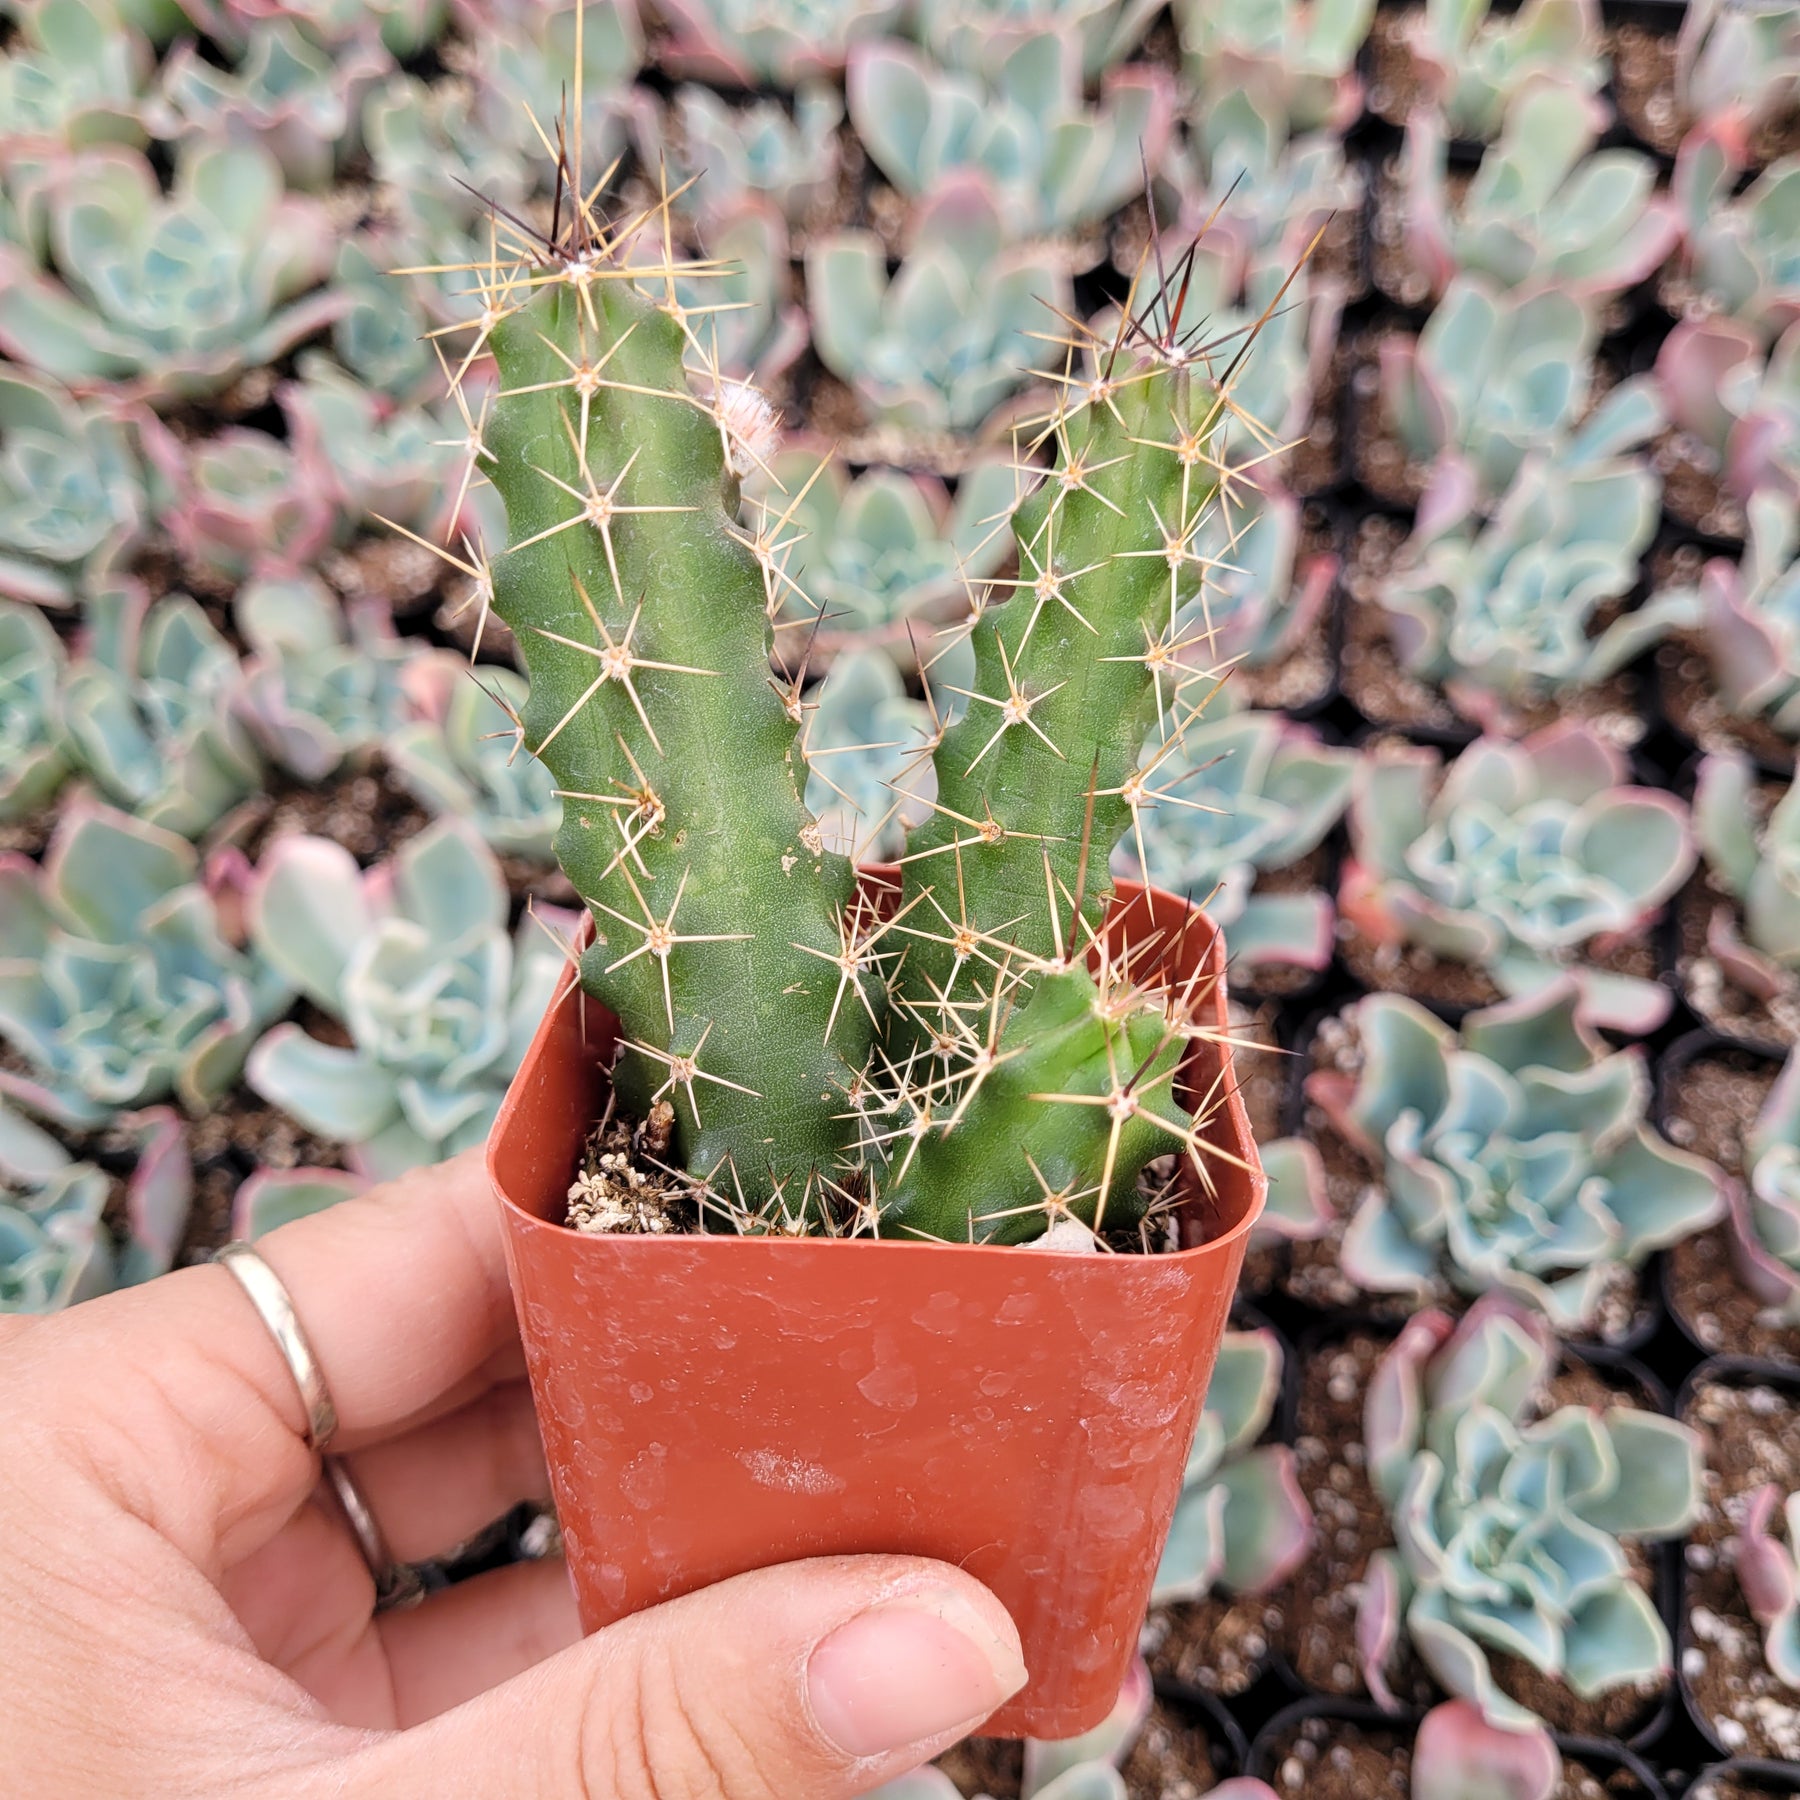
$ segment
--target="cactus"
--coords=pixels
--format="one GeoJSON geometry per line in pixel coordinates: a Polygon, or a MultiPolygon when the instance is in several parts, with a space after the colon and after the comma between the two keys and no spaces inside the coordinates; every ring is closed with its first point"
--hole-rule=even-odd
{"type": "MultiPolygon", "coordinates": [[[[880,921],[856,899],[851,862],[829,851],[803,801],[805,704],[796,688],[766,680],[768,625],[783,603],[778,527],[738,525],[738,481],[770,452],[768,410],[752,392],[708,372],[667,261],[620,266],[616,246],[646,242],[638,219],[608,235],[578,206],[557,237],[537,243],[491,336],[502,383],[484,435],[512,543],[493,565],[493,604],[518,637],[532,677],[524,740],[551,768],[566,804],[558,855],[596,921],[582,979],[623,1021],[627,1048],[615,1078],[628,1105],[670,1095],[677,1114],[675,1156],[712,1197],[731,1197],[738,1221],[955,1239],[1026,1240],[1070,1213],[1128,1230],[1148,1203],[1136,1179],[1151,1156],[1177,1148],[1204,1162],[1198,1129],[1166,1091],[1191,1032],[1182,999],[1113,960],[1090,972],[1086,954],[1105,893],[1104,856],[1147,795],[1136,770],[1143,739],[1189,667],[1163,634],[1188,592],[1186,544],[1216,484],[1208,448],[1224,403],[1156,298],[1095,353],[1111,372],[1059,405],[1042,438],[1058,461],[1013,520],[1021,570],[970,620],[975,670],[962,720],[936,734],[933,816],[910,835],[898,911],[880,921]],[[994,1171],[995,1143],[1017,1145],[1016,1165],[994,1171]]],[[[957,249],[971,278],[999,233],[992,219],[957,249]]]]}
{"type": "Polygon", "coordinates": [[[1613,1051],[1580,1020],[1578,991],[1566,982],[1538,996],[1471,1013],[1455,1033],[1409,999],[1369,995],[1349,1012],[1363,1053],[1356,1078],[1321,1070],[1308,1082],[1308,1095],[1381,1172],[1381,1182],[1366,1190],[1342,1246],[1344,1272],[1365,1289],[1431,1300],[1445,1282],[1466,1295],[1501,1290],[1543,1311],[1559,1331],[1590,1329],[1612,1274],[1715,1222],[1723,1211],[1718,1170],[1670,1147],[1646,1124],[1651,1082],[1639,1049],[1613,1051]]]}
{"type": "Polygon", "coordinates": [[[132,584],[95,596],[88,610],[94,645],[70,670],[61,701],[70,741],[82,765],[110,800],[150,824],[196,839],[257,787],[262,770],[254,748],[234,713],[240,667],[231,646],[187,595],[172,594],[148,607],[142,590],[132,584]]]}
{"type": "Polygon", "coordinates": [[[1458,200],[1453,199],[1444,129],[1434,114],[1422,109],[1409,122],[1405,157],[1407,245],[1431,293],[1443,293],[1458,272],[1479,273],[1506,287],[1559,287],[1582,301],[1603,299],[1641,282],[1661,264],[1680,235],[1672,203],[1654,193],[1656,166],[1650,157],[1625,149],[1590,152],[1607,118],[1602,102],[1560,82],[1542,81],[1527,86],[1507,115],[1504,131],[1458,200]]]}
{"type": "Polygon", "coordinates": [[[1800,156],[1789,156],[1769,166],[1741,193],[1734,192],[1743,161],[1737,133],[1729,128],[1702,127],[1682,142],[1672,186],[1685,231],[1682,259],[1688,281],[1705,302],[1772,338],[1800,317],[1800,234],[1795,231],[1795,215],[1800,206],[1800,156]]]}
{"type": "Polygon", "coordinates": [[[1150,734],[1141,773],[1156,786],[1157,798],[1134,815],[1132,830],[1114,852],[1113,869],[1199,900],[1228,935],[1236,963],[1252,970],[1267,963],[1322,970],[1330,960],[1334,919],[1330,899],[1319,891],[1257,895],[1253,890],[1259,873],[1288,867],[1317,847],[1348,804],[1356,761],[1353,752],[1326,747],[1311,732],[1269,713],[1245,712],[1150,734]]]}
{"type": "Polygon", "coordinates": [[[647,107],[637,117],[639,160],[650,169],[663,168],[672,188],[681,193],[680,206],[706,225],[754,194],[773,202],[792,226],[829,197],[839,170],[838,129],[844,118],[844,102],[833,85],[817,80],[800,86],[791,109],[771,97],[736,110],[705,88],[689,84],[676,89],[663,119],[647,107]]]}
{"type": "Polygon", "coordinates": [[[1370,1689],[1391,1705],[1384,1672],[1403,1618],[1415,1650],[1447,1691],[1472,1703],[1491,1726],[1520,1731],[1537,1727],[1537,1716],[1498,1686],[1488,1647],[1516,1656],[1585,1698],[1668,1675],[1671,1651],[1668,1632],[1651,1598],[1633,1574],[1622,1539],[1653,1542],[1681,1535],[1701,1510],[1703,1455],[1699,1436],[1673,1419],[1620,1404],[1604,1410],[1571,1404],[1543,1416],[1542,1392],[1555,1358],[1548,1327],[1489,1300],[1479,1304],[1457,1326],[1441,1311],[1415,1315],[1377,1369],[1366,1398],[1365,1435],[1371,1479],[1391,1514],[1399,1548],[1373,1557],[1357,1629],[1370,1689]]]}
{"type": "Polygon", "coordinates": [[[90,583],[104,579],[136,542],[145,509],[142,473],[122,430],[102,405],[78,402],[54,384],[9,367],[0,367],[0,595],[54,607],[68,605],[90,583]]]}
{"type": "Polygon", "coordinates": [[[265,152],[250,146],[203,145],[180,154],[173,194],[166,197],[146,157],[122,146],[99,146],[58,165],[49,184],[50,243],[56,276],[40,273],[18,246],[0,243],[0,347],[21,362],[77,387],[126,382],[148,398],[164,402],[215,394],[245,369],[275,361],[299,340],[331,322],[343,310],[340,296],[312,290],[329,266],[333,236],[314,204],[284,193],[279,169],[265,152]]]}
{"type": "Polygon", "coordinates": [[[398,780],[432,813],[469,822],[495,851],[548,864],[563,810],[547,770],[524,749],[519,721],[526,697],[526,683],[510,669],[486,664],[469,673],[456,673],[434,658],[429,672],[445,671],[442,680],[428,679],[419,693],[415,663],[413,700],[425,714],[401,724],[384,739],[383,751],[398,780]]]}
{"type": "Polygon", "coordinates": [[[60,703],[67,660],[60,640],[37,609],[13,602],[0,601],[0,824],[20,820],[52,800],[73,768],[73,755],[60,703]]]}
{"type": "Polygon", "coordinates": [[[1206,1598],[1217,1586],[1234,1593],[1264,1593],[1279,1585],[1305,1557],[1313,1538],[1313,1515],[1300,1488],[1292,1449],[1281,1444],[1256,1447],[1270,1420],[1281,1387],[1282,1349],[1272,1330],[1226,1332],[1222,1341],[1190,1453],[1182,1491],[1155,1579],[1151,1604],[1206,1598]]]}
{"type": "Polygon", "coordinates": [[[997,403],[1019,387],[1024,370],[1043,368],[1055,352],[1043,340],[1068,307],[1066,272],[1057,256],[1045,249],[1006,249],[1007,224],[983,181],[967,176],[943,184],[914,220],[913,247],[890,282],[884,249],[874,234],[854,230],[812,243],[805,262],[817,354],[828,369],[852,385],[866,406],[881,419],[915,430],[968,431],[980,425],[997,403]]]}
{"type": "Polygon", "coordinates": [[[936,68],[917,51],[893,39],[860,45],[852,52],[846,76],[850,120],[874,162],[901,193],[918,200],[954,171],[973,170],[987,176],[1013,236],[1064,234],[1102,221],[1143,185],[1142,169],[1160,164],[1175,111],[1173,83],[1163,71],[1136,64],[1106,77],[1097,109],[1085,103],[1079,48],[1069,37],[1051,34],[1025,39],[998,65],[991,79],[936,68]]]}
{"type": "Polygon", "coordinates": [[[1584,428],[1549,452],[1528,456],[1490,518],[1484,518],[1470,469],[1451,463],[1439,464],[1420,512],[1420,524],[1376,597],[1400,661],[1412,674],[1445,687],[1457,708],[1496,732],[1511,729],[1516,710],[1527,710],[1609,678],[1682,620],[1685,608],[1667,600],[1626,610],[1598,629],[1595,616],[1628,597],[1658,521],[1659,481],[1646,460],[1618,453],[1656,428],[1661,416],[1653,383],[1634,380],[1615,389],[1584,428]]]}
{"type": "Polygon", "coordinates": [[[402,846],[390,863],[364,875],[348,852],[326,839],[279,838],[265,855],[250,896],[250,932],[259,953],[306,997],[350,1033],[349,1047],[321,1041],[292,1023],[279,1024],[256,1044],[246,1066],[251,1087],[314,1132],[347,1143],[356,1169],[379,1180],[483,1142],[530,1035],[565,971],[564,953],[537,918],[527,916],[514,936],[507,934],[508,893],[496,861],[471,830],[455,821],[441,821],[402,846]]]}
{"type": "Polygon", "coordinates": [[[1711,922],[1707,947],[1737,984],[1767,1002],[1791,988],[1800,972],[1800,791],[1790,785],[1763,817],[1756,772],[1748,757],[1737,752],[1705,757],[1696,780],[1693,811],[1695,835],[1714,884],[1736,901],[1742,917],[1742,930],[1730,907],[1722,907],[1711,922]]]}
{"type": "Polygon", "coordinates": [[[223,904],[237,885],[230,852],[218,852],[203,865],[193,846],[171,833],[96,805],[65,807],[42,868],[16,856],[0,859],[0,1033],[24,1061],[25,1073],[0,1070],[0,1090],[56,1122],[83,1129],[107,1123],[120,1110],[175,1096],[192,1111],[204,1111],[231,1089],[253,1038],[289,1003],[290,989],[268,964],[232,940],[233,907],[223,904]]]}
{"type": "Polygon", "coordinates": [[[1606,81],[1607,60],[1602,50],[1602,27],[1594,0],[1531,0],[1516,12],[1495,17],[1489,0],[1428,0],[1412,36],[1413,52],[1427,90],[1452,137],[1489,140],[1501,132],[1510,104],[1528,84],[1545,76],[1567,83],[1585,95],[1597,94],[1606,81]]]}
{"type": "Polygon", "coordinates": [[[1576,976],[1589,1022],[1630,1031],[1653,1031],[1673,1004],[1669,989],[1649,979],[1597,970],[1578,961],[1585,944],[1639,934],[1692,873],[1695,855],[1685,806],[1666,793],[1622,785],[1622,756],[1583,724],[1564,722],[1516,744],[1484,737],[1463,751],[1446,772],[1438,751],[1386,744],[1365,754],[1350,811],[1352,854],[1341,877],[1339,911],[1381,945],[1413,944],[1453,961],[1477,964],[1509,997],[1541,992],[1567,967],[1576,976]]]}

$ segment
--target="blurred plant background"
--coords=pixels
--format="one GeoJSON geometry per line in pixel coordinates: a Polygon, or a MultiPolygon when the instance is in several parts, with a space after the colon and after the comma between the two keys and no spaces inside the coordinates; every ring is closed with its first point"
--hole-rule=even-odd
{"type": "MultiPolygon", "coordinates": [[[[480,461],[495,218],[548,224],[546,131],[567,109],[579,42],[584,152],[623,218],[668,192],[677,248],[731,263],[710,327],[721,376],[754,378],[781,411],[783,445],[744,485],[744,529],[786,547],[770,674],[804,706],[814,805],[835,844],[882,856],[935,799],[918,748],[967,703],[966,613],[1039,583],[1000,524],[1026,476],[1016,429],[1064,379],[1061,320],[1116,317],[1138,268],[1181,256],[1182,330],[1232,391],[1227,495],[1170,554],[1181,601],[1169,635],[1230,675],[1168,695],[1186,728],[1145,745],[1145,803],[1114,863],[1209,905],[1231,943],[1244,1091],[1275,1185],[1244,1289],[1253,1306],[1210,1406],[1146,1644],[1159,1698],[1053,1785],[1187,1795],[1242,1771],[1223,1697],[1254,1727],[1299,1691],[1324,1708],[1260,1774],[1339,1766],[1451,1800],[1490,1752],[1479,1714],[1615,1742],[1654,1730],[1666,1765],[1746,1747],[1800,1756],[1695,1699],[1675,1649],[1693,1633],[1650,1553],[1595,1546],[1562,1498],[1460,1494],[1456,1541],[1500,1591],[1458,1596],[1456,1642],[1378,1584],[1396,1545],[1415,1588],[1431,1547],[1367,1479],[1362,1406],[1405,1316],[1505,1305],[1552,1335],[1524,1386],[1489,1368],[1452,1410],[1493,1385],[1509,1458],[1568,1488],[1569,1406],[1647,1405],[1721,1349],[1800,1365],[1793,1052],[1800,1019],[1800,5],[1778,0],[641,0],[492,0],[0,0],[0,1310],[48,1311],[340,1199],[375,1177],[479,1140],[563,966],[571,897],[550,853],[561,801],[518,739],[524,680],[484,597],[504,524],[480,461]],[[1548,1607],[1584,1645],[1620,1621],[1584,1612],[1583,1554],[1632,1587],[1630,1681],[1573,1669],[1506,1609],[1548,1607]],[[1463,1708],[1389,1729],[1384,1775],[1338,1703],[1425,1704],[1463,1708]],[[1458,1677],[1465,1631],[1485,1645],[1480,1681],[1458,1677]]],[[[1768,1705],[1800,1708],[1746,1611],[1742,1636],[1768,1705]]],[[[964,1790],[1018,1791],[1017,1770],[956,1768],[964,1790]]]]}

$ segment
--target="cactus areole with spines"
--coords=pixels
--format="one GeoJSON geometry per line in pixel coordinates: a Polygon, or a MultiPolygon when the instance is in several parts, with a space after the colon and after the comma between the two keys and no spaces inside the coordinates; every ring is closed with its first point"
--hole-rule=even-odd
{"type": "MultiPolygon", "coordinates": [[[[506,504],[510,545],[493,559],[493,605],[521,642],[532,682],[522,739],[550,768],[564,803],[558,858],[595,919],[580,978],[624,1023],[620,1099],[638,1114],[664,1096],[676,1107],[676,1159],[712,1219],[746,1228],[1008,1242],[1034,1238],[1059,1217],[1129,1228],[1145,1210],[1138,1174],[1159,1153],[1183,1149],[1204,1188],[1208,1147],[1171,1090],[1195,1009],[1149,974],[1169,946],[1101,944],[1108,853],[1157,791],[1140,753],[1156,722],[1198,710],[1183,698],[1207,667],[1205,635],[1175,618],[1201,588],[1196,534],[1225,470],[1215,428],[1230,408],[1163,281],[1106,342],[1074,339],[1050,414],[1016,444],[1024,496],[1013,517],[1019,574],[976,596],[969,621],[975,672],[957,724],[934,735],[934,812],[908,839],[898,904],[880,909],[806,809],[808,705],[768,674],[771,623],[793,615],[791,507],[766,499],[755,531],[740,523],[739,478],[774,451],[773,412],[757,394],[721,377],[695,281],[721,265],[674,267],[655,213],[612,230],[564,199],[573,221],[546,239],[526,240],[483,324],[501,379],[478,454],[506,504]]],[[[562,194],[583,192],[564,162],[562,194]]]]}

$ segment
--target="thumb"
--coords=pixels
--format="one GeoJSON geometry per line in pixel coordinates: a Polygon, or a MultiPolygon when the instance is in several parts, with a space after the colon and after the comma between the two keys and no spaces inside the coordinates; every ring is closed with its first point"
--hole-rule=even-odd
{"type": "Polygon", "coordinates": [[[995,1596],[956,1568],[922,1559],[874,1556],[808,1560],[748,1574],[621,1621],[483,1696],[358,1754],[338,1792],[361,1796],[488,1800],[847,1800],[929,1759],[978,1725],[1026,1682],[1017,1631],[995,1596]]]}

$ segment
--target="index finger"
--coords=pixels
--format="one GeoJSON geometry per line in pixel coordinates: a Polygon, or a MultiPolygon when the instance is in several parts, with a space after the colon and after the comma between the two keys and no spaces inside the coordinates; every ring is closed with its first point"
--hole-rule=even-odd
{"type": "MultiPolygon", "coordinates": [[[[305,1444],[306,1416],[289,1366],[244,1291],[224,1267],[187,1269],[74,1309],[11,1342],[5,1362],[26,1396],[47,1395],[58,1413],[83,1419],[82,1459],[119,1501],[203,1566],[234,1561],[283,1521],[316,1480],[316,1460],[305,1444]]],[[[478,1150],[422,1170],[272,1233],[257,1246],[286,1287],[337,1407],[344,1445],[385,1435],[446,1409],[518,1367],[516,1325],[510,1299],[497,1208],[478,1150]]]]}

